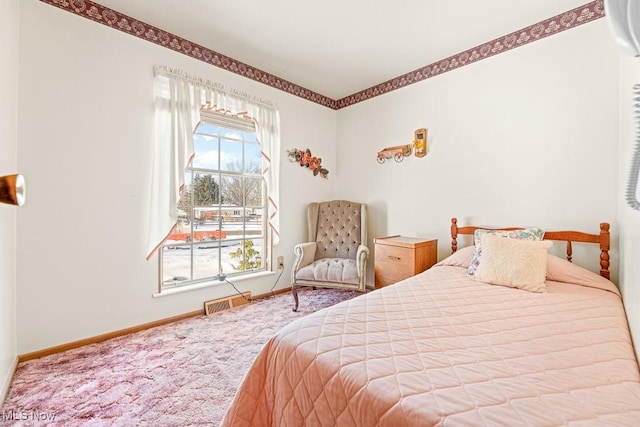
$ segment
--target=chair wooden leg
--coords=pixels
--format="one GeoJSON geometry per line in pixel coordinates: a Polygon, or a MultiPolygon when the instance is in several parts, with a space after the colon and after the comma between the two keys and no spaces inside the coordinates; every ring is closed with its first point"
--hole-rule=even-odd
{"type": "Polygon", "coordinates": [[[298,294],[297,291],[297,287],[296,285],[292,285],[292,292],[294,299],[294,306],[293,311],[296,312],[297,312],[299,304],[298,294]]]}

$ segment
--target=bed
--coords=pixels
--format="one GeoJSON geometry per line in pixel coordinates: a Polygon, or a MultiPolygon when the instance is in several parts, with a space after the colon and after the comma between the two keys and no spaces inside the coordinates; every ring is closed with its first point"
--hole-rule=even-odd
{"type": "MultiPolygon", "coordinates": [[[[547,232],[525,245],[526,238],[504,239],[523,229],[507,228],[496,231],[471,226],[459,227],[454,217],[451,224],[452,255],[421,274],[298,319],[282,329],[265,344],[245,378],[224,419],[223,426],[437,426],[523,425],[538,426],[575,425],[604,425],[637,426],[640,422],[640,376],[619,291],[609,279],[609,225],[601,224],[599,233],[547,232]],[[482,282],[496,255],[495,245],[535,246],[538,254],[544,246],[544,266],[542,291],[482,282]],[[600,245],[600,275],[571,263],[573,241],[600,245]],[[562,240],[568,260],[547,254],[549,240],[562,240]],[[458,250],[458,235],[472,234],[476,244],[458,250]],[[481,241],[483,248],[474,276],[468,273],[481,241]]],[[[519,269],[520,260],[495,271],[519,269]]],[[[508,251],[520,255],[520,247],[508,251]]],[[[524,263],[536,258],[533,254],[524,263]]]]}

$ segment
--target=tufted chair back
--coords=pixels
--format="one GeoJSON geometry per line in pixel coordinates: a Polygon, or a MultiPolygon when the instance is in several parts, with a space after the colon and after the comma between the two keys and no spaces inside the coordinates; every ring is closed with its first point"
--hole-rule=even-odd
{"type": "Polygon", "coordinates": [[[366,225],[366,205],[343,200],[336,200],[328,202],[311,203],[308,208],[308,241],[317,243],[315,259],[330,258],[340,258],[355,259],[360,243],[367,245],[366,225]]]}

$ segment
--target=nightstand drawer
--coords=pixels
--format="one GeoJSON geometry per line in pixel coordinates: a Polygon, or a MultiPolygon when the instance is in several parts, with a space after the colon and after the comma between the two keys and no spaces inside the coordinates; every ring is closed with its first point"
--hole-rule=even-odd
{"type": "Polygon", "coordinates": [[[415,257],[415,253],[411,248],[406,248],[382,245],[376,246],[375,265],[374,269],[376,281],[376,286],[378,286],[379,278],[384,284],[394,283],[408,277],[412,276],[414,271],[415,257]]]}
{"type": "Polygon", "coordinates": [[[398,236],[389,236],[391,237],[378,238],[374,239],[375,247],[375,263],[374,268],[376,288],[388,285],[410,277],[423,271],[429,268],[437,262],[437,240],[428,240],[417,238],[398,236]]]}

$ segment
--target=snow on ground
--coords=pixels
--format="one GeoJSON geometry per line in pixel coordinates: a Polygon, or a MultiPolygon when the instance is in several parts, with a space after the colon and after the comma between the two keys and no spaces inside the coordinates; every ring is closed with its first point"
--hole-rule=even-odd
{"type": "MultiPolygon", "coordinates": [[[[193,243],[193,280],[219,275],[219,268],[218,257],[220,256],[222,268],[222,273],[228,275],[238,271],[235,267],[239,264],[239,259],[233,259],[230,254],[241,248],[240,241],[231,240],[235,237],[240,237],[244,225],[247,234],[251,235],[260,233],[261,227],[260,222],[242,224],[244,223],[225,223],[222,230],[227,232],[227,238],[220,241],[206,241],[193,243]]],[[[172,287],[172,282],[176,285],[190,277],[191,251],[192,246],[182,241],[168,241],[164,244],[176,243],[178,245],[163,247],[163,266],[162,277],[165,287],[172,287]]],[[[217,225],[206,223],[198,226],[197,231],[212,231],[217,229],[217,225]]],[[[262,239],[254,239],[254,248],[262,255],[262,239]]]]}

